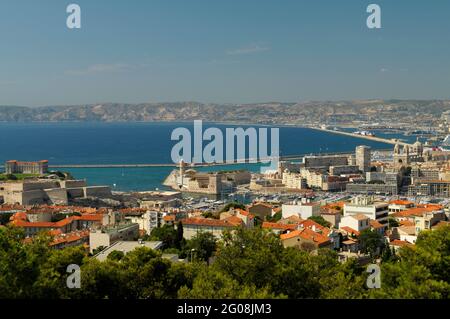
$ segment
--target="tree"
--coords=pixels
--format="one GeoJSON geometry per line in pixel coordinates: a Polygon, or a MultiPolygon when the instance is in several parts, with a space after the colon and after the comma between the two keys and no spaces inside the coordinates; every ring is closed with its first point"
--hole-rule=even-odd
{"type": "Polygon", "coordinates": [[[230,208],[237,209],[246,209],[245,205],[240,203],[234,202],[233,202],[225,205],[220,212],[226,212],[230,210],[230,208]]]}
{"type": "Polygon", "coordinates": [[[13,181],[18,180],[18,177],[16,175],[12,174],[6,174],[6,178],[7,180],[11,180],[13,181]]]}
{"type": "Polygon", "coordinates": [[[259,288],[265,287],[269,282],[273,280],[273,274],[279,263],[283,249],[280,239],[273,233],[260,228],[246,229],[240,227],[232,231],[224,231],[222,241],[219,243],[213,267],[217,267],[221,271],[227,274],[240,284],[253,284],[259,288]]]}
{"type": "Polygon", "coordinates": [[[282,212],[281,210],[279,211],[272,216],[266,216],[266,220],[270,222],[276,222],[282,219],[282,212]]]}
{"type": "Polygon", "coordinates": [[[312,220],[317,223],[323,226],[328,228],[328,227],[332,226],[330,225],[332,224],[327,221],[321,216],[312,216],[307,219],[312,220]]]}
{"type": "Polygon", "coordinates": [[[389,217],[388,218],[388,227],[390,228],[397,227],[399,226],[399,222],[394,218],[391,216],[389,217]]]}
{"type": "Polygon", "coordinates": [[[177,224],[177,230],[176,245],[178,249],[180,249],[185,245],[184,232],[183,225],[181,221],[177,224]]]}
{"type": "Polygon", "coordinates": [[[269,288],[259,289],[252,285],[242,285],[225,274],[210,267],[204,267],[197,275],[194,281],[191,290],[185,286],[181,288],[178,294],[178,298],[183,299],[243,299],[265,299],[274,298],[275,296],[269,292],[269,288]]]}
{"type": "Polygon", "coordinates": [[[108,260],[119,261],[125,256],[125,255],[123,251],[119,251],[115,250],[111,252],[107,257],[108,260]]]}
{"type": "Polygon", "coordinates": [[[102,246],[100,246],[98,247],[94,249],[93,248],[92,255],[94,256],[101,252],[102,251],[108,247],[102,246]]]}
{"type": "Polygon", "coordinates": [[[162,241],[166,248],[177,248],[177,242],[178,234],[174,227],[166,224],[167,225],[161,226],[163,227],[154,228],[151,232],[150,236],[150,240],[157,241],[162,241]]]}
{"type": "Polygon", "coordinates": [[[186,247],[185,251],[188,258],[194,258],[190,261],[208,261],[213,254],[216,250],[216,239],[212,233],[208,232],[200,232],[190,240],[186,242],[186,247]]]}
{"type": "Polygon", "coordinates": [[[372,257],[377,257],[381,255],[383,250],[386,246],[385,239],[381,234],[376,231],[368,229],[364,229],[358,237],[359,244],[362,252],[367,253],[372,257]]]}
{"type": "Polygon", "coordinates": [[[4,214],[0,214],[0,225],[7,225],[5,224],[9,223],[10,219],[13,214],[14,213],[2,213],[4,214]]]}

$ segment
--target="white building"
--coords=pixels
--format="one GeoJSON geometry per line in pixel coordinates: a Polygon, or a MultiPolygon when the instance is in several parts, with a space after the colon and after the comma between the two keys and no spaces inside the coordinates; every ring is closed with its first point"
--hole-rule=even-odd
{"type": "Polygon", "coordinates": [[[369,218],[377,221],[383,224],[387,223],[388,215],[388,209],[389,203],[385,202],[376,201],[371,197],[363,196],[359,196],[352,199],[352,202],[344,205],[344,216],[353,216],[363,214],[369,218]]]}
{"type": "Polygon", "coordinates": [[[350,215],[342,217],[340,222],[339,224],[339,228],[348,227],[359,232],[360,232],[366,229],[370,228],[370,220],[366,215],[362,214],[357,214],[359,215],[350,215]]]}
{"type": "Polygon", "coordinates": [[[283,204],[282,207],[282,216],[283,218],[287,218],[294,215],[299,217],[303,219],[308,219],[309,217],[316,216],[320,216],[320,207],[318,204],[312,203],[294,203],[290,204],[283,204]]]}

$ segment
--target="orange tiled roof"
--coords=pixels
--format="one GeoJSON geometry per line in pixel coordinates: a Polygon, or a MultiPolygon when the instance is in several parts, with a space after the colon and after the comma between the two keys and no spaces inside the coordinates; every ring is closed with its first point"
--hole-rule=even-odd
{"type": "Polygon", "coordinates": [[[370,220],[370,222],[369,222],[372,228],[378,229],[382,228],[386,227],[385,226],[381,224],[381,223],[376,220],[370,220]]]}
{"type": "Polygon", "coordinates": [[[273,208],[273,206],[267,203],[263,202],[258,202],[256,203],[255,203],[251,205],[248,206],[248,208],[254,207],[255,206],[263,206],[269,208],[273,208]]]}
{"type": "Polygon", "coordinates": [[[350,227],[346,226],[339,228],[350,234],[353,234],[359,236],[360,234],[361,233],[357,231],[350,227]]]}
{"type": "Polygon", "coordinates": [[[402,226],[413,226],[416,224],[412,221],[408,220],[403,220],[399,222],[399,225],[402,226]]]}
{"type": "Polygon", "coordinates": [[[175,221],[175,215],[167,215],[163,217],[163,220],[167,222],[171,221],[175,221]]]}
{"type": "Polygon", "coordinates": [[[235,218],[239,219],[241,225],[242,221],[239,217],[233,216],[229,217],[229,218],[222,220],[207,218],[200,218],[196,217],[186,218],[182,220],[181,221],[183,225],[194,225],[201,226],[220,227],[233,227],[237,226],[237,220],[230,218],[235,218]]]}
{"type": "Polygon", "coordinates": [[[426,213],[441,210],[443,207],[440,205],[429,204],[425,205],[418,205],[417,207],[411,208],[408,209],[403,211],[397,212],[392,214],[393,217],[407,217],[418,216],[422,216],[426,213]]]}
{"type": "MultiPolygon", "coordinates": [[[[77,220],[83,221],[87,221],[102,222],[103,215],[98,214],[92,215],[86,214],[81,216],[72,216],[64,219],[57,222],[30,222],[26,220],[20,219],[13,219],[11,222],[12,225],[19,227],[25,227],[48,228],[61,228],[77,220]]],[[[23,213],[16,213],[14,216],[18,214],[25,214],[23,213]]]]}
{"type": "Polygon", "coordinates": [[[64,243],[69,243],[77,241],[83,239],[87,239],[89,236],[89,230],[84,230],[82,231],[78,231],[65,234],[63,234],[56,236],[50,245],[51,246],[53,246],[64,243]]]}
{"type": "Polygon", "coordinates": [[[299,226],[305,228],[310,229],[314,228],[322,232],[322,234],[327,235],[329,234],[331,230],[328,228],[323,226],[312,220],[308,219],[309,220],[305,220],[299,223],[299,226]]]}
{"type": "Polygon", "coordinates": [[[272,229],[289,230],[293,230],[297,229],[298,225],[299,224],[286,224],[270,222],[263,222],[262,227],[262,228],[267,229],[272,229]]]}
{"type": "Polygon", "coordinates": [[[313,242],[319,244],[317,245],[322,245],[330,242],[329,238],[319,233],[315,232],[310,229],[306,228],[302,229],[293,231],[287,234],[283,234],[279,236],[281,240],[285,240],[299,236],[300,237],[307,240],[313,241],[313,242]]]}
{"type": "Polygon", "coordinates": [[[245,210],[241,209],[237,208],[239,209],[235,209],[235,211],[237,211],[242,215],[247,217],[251,219],[254,218],[254,215],[249,212],[245,210]]]}

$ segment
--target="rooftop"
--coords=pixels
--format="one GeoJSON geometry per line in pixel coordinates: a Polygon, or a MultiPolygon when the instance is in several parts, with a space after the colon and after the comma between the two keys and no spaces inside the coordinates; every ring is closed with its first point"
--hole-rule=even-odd
{"type": "Polygon", "coordinates": [[[147,242],[135,241],[118,241],[102,251],[93,257],[101,261],[105,261],[108,255],[114,251],[120,251],[126,254],[140,247],[145,247],[156,250],[161,248],[164,242],[158,241],[151,241],[147,242]]]}

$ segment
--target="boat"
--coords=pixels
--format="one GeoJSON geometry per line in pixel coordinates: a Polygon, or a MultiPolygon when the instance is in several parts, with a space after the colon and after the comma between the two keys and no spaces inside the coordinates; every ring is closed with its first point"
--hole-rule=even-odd
{"type": "Polygon", "coordinates": [[[368,131],[364,131],[365,130],[361,131],[356,131],[352,133],[355,134],[365,136],[369,136],[373,137],[376,135],[373,133],[368,131]]]}

